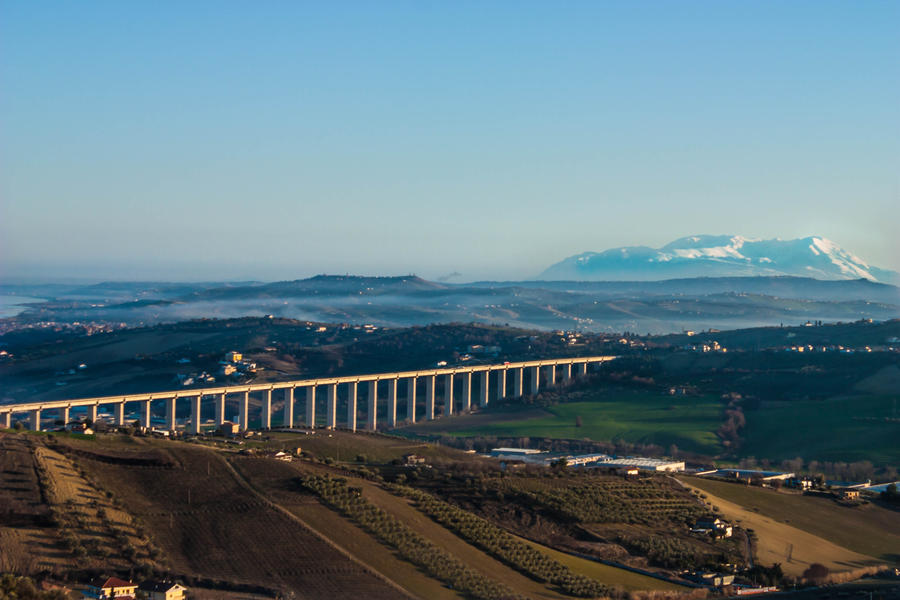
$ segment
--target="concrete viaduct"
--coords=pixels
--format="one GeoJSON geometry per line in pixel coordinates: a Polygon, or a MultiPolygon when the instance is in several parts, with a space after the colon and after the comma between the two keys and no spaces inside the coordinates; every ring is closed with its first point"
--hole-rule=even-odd
{"type": "Polygon", "coordinates": [[[337,411],[339,386],[346,387],[347,417],[343,427],[352,431],[357,430],[357,409],[360,384],[366,387],[367,411],[365,429],[375,431],[379,423],[378,400],[386,393],[386,422],[389,427],[397,426],[398,394],[405,380],[406,422],[415,423],[418,418],[435,419],[437,391],[440,387],[444,415],[449,416],[460,410],[471,410],[474,393],[478,407],[487,406],[492,395],[496,399],[524,396],[527,383],[528,394],[536,395],[542,385],[549,387],[587,373],[590,366],[613,360],[616,356],[593,356],[410,371],[219,387],[54,401],[0,405],[0,428],[10,428],[13,413],[29,413],[29,429],[39,431],[44,414],[49,411],[56,412],[56,419],[69,423],[71,409],[85,407],[89,419],[96,422],[99,406],[112,407],[114,423],[119,427],[126,423],[126,404],[138,405],[137,417],[143,427],[151,427],[151,402],[165,402],[165,428],[173,433],[177,428],[176,401],[190,400],[189,432],[197,435],[201,430],[201,402],[209,397],[215,400],[214,420],[217,427],[226,421],[226,403],[230,396],[237,396],[237,422],[241,431],[249,429],[250,394],[261,396],[260,429],[272,429],[273,393],[280,392],[284,400],[282,426],[288,428],[300,424],[294,413],[297,389],[305,389],[305,415],[303,425],[313,428],[323,420],[317,418],[317,406],[324,395],[325,401],[324,426],[330,430],[338,427],[337,411]],[[496,387],[492,394],[492,379],[496,387]],[[511,394],[508,385],[511,376],[511,394]]]}

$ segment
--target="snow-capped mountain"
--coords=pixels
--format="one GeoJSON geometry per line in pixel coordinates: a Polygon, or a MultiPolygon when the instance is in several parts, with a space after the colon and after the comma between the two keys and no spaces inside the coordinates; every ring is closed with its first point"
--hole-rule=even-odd
{"type": "Polygon", "coordinates": [[[791,240],[773,239],[769,240],[753,239],[735,236],[695,235],[676,240],[658,249],[643,246],[615,248],[598,253],[588,252],[567,258],[544,271],[538,278],[544,280],[620,280],[642,281],[692,277],[758,276],[789,275],[831,280],[846,279],[864,279],[886,283],[900,283],[900,276],[897,272],[874,267],[827,239],[815,236],[791,240]]]}

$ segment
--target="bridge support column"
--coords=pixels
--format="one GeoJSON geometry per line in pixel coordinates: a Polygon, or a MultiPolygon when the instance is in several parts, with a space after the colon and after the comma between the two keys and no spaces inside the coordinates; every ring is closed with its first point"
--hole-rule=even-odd
{"type": "Polygon", "coordinates": [[[540,371],[539,367],[535,366],[530,368],[531,381],[530,384],[530,391],[531,395],[536,395],[540,388],[540,371]]]}
{"type": "Polygon", "coordinates": [[[416,405],[417,379],[415,376],[408,378],[407,387],[407,421],[410,423],[416,423],[416,413],[415,409],[416,405]]]}
{"type": "Polygon", "coordinates": [[[0,414],[0,428],[9,429],[11,428],[11,419],[12,415],[11,411],[0,414]]]}
{"type": "Polygon", "coordinates": [[[471,399],[472,401],[471,388],[472,375],[471,371],[462,372],[462,409],[467,411],[471,409],[471,399]]]}
{"type": "Polygon", "coordinates": [[[114,404],[114,415],[115,425],[118,427],[123,427],[125,424],[125,418],[124,414],[125,402],[121,401],[114,404]]]}
{"type": "Polygon", "coordinates": [[[397,387],[399,380],[397,379],[390,379],[388,382],[388,422],[390,427],[393,428],[397,426],[397,387]]]}
{"type": "Polygon", "coordinates": [[[97,404],[93,404],[88,407],[88,417],[91,422],[92,427],[94,427],[96,423],[98,415],[98,411],[99,405],[97,404]]]}
{"type": "Polygon", "coordinates": [[[452,374],[445,375],[444,398],[444,414],[448,416],[452,415],[454,411],[454,375],[452,374]]]}
{"type": "Polygon", "coordinates": [[[294,388],[284,388],[284,407],[283,426],[287,428],[292,428],[294,423],[294,388]]]}
{"type": "Polygon", "coordinates": [[[567,384],[572,378],[572,363],[566,363],[568,364],[562,365],[563,369],[562,378],[567,384]]]}
{"type": "Polygon", "coordinates": [[[358,382],[350,382],[348,385],[348,401],[347,424],[347,428],[354,432],[356,431],[357,409],[358,382]]]}
{"type": "Polygon", "coordinates": [[[425,376],[426,388],[426,407],[425,420],[433,420],[435,416],[435,378],[434,374],[429,376],[425,376]]]}
{"type": "Polygon", "coordinates": [[[263,394],[261,414],[261,429],[266,430],[271,429],[271,419],[272,413],[271,409],[272,403],[272,389],[264,390],[263,394]]]}
{"type": "Polygon", "coordinates": [[[202,395],[201,395],[191,397],[191,433],[195,435],[199,435],[201,430],[200,426],[201,424],[201,405],[202,395]]]}
{"type": "Polygon", "coordinates": [[[59,417],[63,422],[64,427],[68,425],[70,418],[70,406],[65,406],[60,409],[59,417]]]}
{"type": "Polygon", "coordinates": [[[30,410],[30,429],[36,431],[41,431],[41,408],[30,410]]]}
{"type": "Polygon", "coordinates": [[[316,394],[316,386],[315,385],[307,387],[306,394],[305,425],[311,429],[315,428],[316,422],[315,398],[316,394]]]}
{"type": "Polygon", "coordinates": [[[497,372],[498,374],[498,382],[497,399],[499,400],[505,398],[507,393],[507,369],[501,369],[497,372]]]}
{"type": "Polygon", "coordinates": [[[147,400],[140,403],[140,413],[139,417],[141,424],[145,429],[149,429],[151,426],[151,401],[147,400]]]}
{"type": "Polygon", "coordinates": [[[548,365],[546,368],[547,377],[547,381],[548,387],[554,386],[556,382],[555,376],[556,370],[556,365],[548,365]]]}
{"type": "Polygon", "coordinates": [[[377,408],[378,380],[373,380],[368,382],[367,407],[367,429],[370,431],[375,431],[377,427],[377,408]]]}
{"type": "Polygon", "coordinates": [[[238,416],[239,426],[239,430],[242,432],[248,430],[249,416],[249,391],[244,391],[239,404],[239,412],[238,416]]]}
{"type": "Polygon", "coordinates": [[[519,398],[523,396],[524,372],[524,368],[519,367],[514,370],[513,395],[514,397],[519,398]]]}
{"type": "Polygon", "coordinates": [[[482,372],[482,380],[481,384],[479,406],[484,407],[488,405],[489,399],[490,377],[490,371],[486,370],[482,372]]]}
{"type": "Polygon", "coordinates": [[[166,429],[171,432],[176,432],[176,405],[177,397],[171,397],[166,399],[166,429]]]}
{"type": "Polygon", "coordinates": [[[226,393],[222,393],[216,396],[215,413],[215,421],[217,429],[225,422],[226,418],[226,393]]]}
{"type": "Polygon", "coordinates": [[[337,403],[337,384],[327,384],[327,404],[326,425],[327,429],[336,429],[337,423],[336,413],[337,403]]]}
{"type": "Polygon", "coordinates": [[[578,374],[582,376],[586,376],[588,369],[588,363],[586,362],[582,362],[584,363],[579,363],[578,374]]]}

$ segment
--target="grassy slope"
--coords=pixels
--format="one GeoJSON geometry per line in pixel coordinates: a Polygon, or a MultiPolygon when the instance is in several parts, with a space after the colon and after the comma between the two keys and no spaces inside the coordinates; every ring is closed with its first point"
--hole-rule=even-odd
{"type": "Polygon", "coordinates": [[[526,540],[531,544],[568,567],[574,572],[590,577],[602,582],[618,585],[629,591],[654,589],[661,590],[685,590],[683,586],[598,562],[581,558],[526,540]]]}
{"type": "Polygon", "coordinates": [[[793,526],[759,513],[742,505],[715,496],[707,492],[707,501],[721,509],[723,516],[747,529],[752,529],[758,537],[756,552],[756,559],[764,565],[780,564],[787,575],[800,576],[812,563],[821,563],[834,572],[847,571],[878,563],[875,559],[852,551],[793,526]]]}
{"type": "Polygon", "coordinates": [[[717,497],[734,503],[777,521],[787,524],[859,553],[885,560],[900,562],[900,513],[871,504],[855,508],[841,506],[830,499],[782,493],[772,490],[699,478],[685,478],[689,484],[717,497]]]}
{"type": "Polygon", "coordinates": [[[759,409],[745,412],[747,424],[741,435],[746,439],[740,450],[745,455],[775,459],[785,459],[802,456],[809,460],[838,461],[849,462],[865,460],[886,464],[900,464],[900,445],[896,442],[900,434],[900,423],[881,420],[864,420],[859,417],[883,418],[891,416],[896,396],[880,395],[856,395],[832,398],[824,401],[798,399],[783,403],[768,403],[759,409]],[[785,428],[785,423],[803,424],[797,427],[785,428]]]}
{"type": "Polygon", "coordinates": [[[322,504],[314,497],[291,485],[291,481],[300,475],[297,466],[267,459],[238,459],[233,461],[234,468],[256,489],[262,493],[270,500],[297,517],[322,536],[337,544],[345,551],[374,570],[388,576],[416,597],[440,600],[460,600],[461,596],[402,559],[372,536],[349,520],[322,504]]]}
{"type": "Polygon", "coordinates": [[[619,437],[628,442],[654,444],[667,447],[675,443],[680,449],[714,455],[722,450],[714,431],[721,425],[722,402],[711,396],[689,397],[676,397],[654,393],[622,392],[613,397],[605,397],[599,391],[595,400],[560,404],[546,408],[546,416],[535,416],[532,410],[529,417],[521,420],[504,411],[504,420],[493,420],[486,413],[484,425],[476,418],[472,419],[470,428],[452,431],[454,435],[532,436],[537,437],[608,440],[619,437]],[[576,419],[582,417],[582,427],[575,427],[576,419]]]}
{"type": "MultiPolygon", "coordinates": [[[[146,523],[153,536],[169,558],[174,570],[222,579],[304,591],[320,597],[343,598],[367,597],[400,598],[399,592],[321,540],[312,532],[261,502],[235,479],[218,453],[193,446],[162,441],[150,441],[139,445],[173,457],[177,463],[174,468],[137,467],[79,458],[78,462],[120,500],[128,510],[146,523]],[[324,569],[329,577],[321,577],[324,569]]],[[[127,445],[119,446],[119,454],[127,455],[127,445]]]]}

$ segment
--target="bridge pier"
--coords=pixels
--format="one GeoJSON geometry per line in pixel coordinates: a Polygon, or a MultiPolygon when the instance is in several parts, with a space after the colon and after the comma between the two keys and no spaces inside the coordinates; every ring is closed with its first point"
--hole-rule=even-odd
{"type": "Polygon", "coordinates": [[[530,367],[531,382],[530,380],[530,395],[536,395],[540,388],[540,370],[538,366],[530,367]]]}
{"type": "Polygon", "coordinates": [[[397,394],[397,387],[400,380],[395,378],[388,380],[388,419],[389,427],[394,428],[397,424],[397,405],[398,401],[397,394]]]}
{"type": "Polygon", "coordinates": [[[70,417],[70,406],[66,406],[59,409],[59,419],[62,420],[64,428],[69,423],[70,417]]]}
{"type": "Polygon", "coordinates": [[[9,429],[11,428],[11,422],[12,412],[8,411],[0,414],[0,428],[9,429]]]}
{"type": "Polygon", "coordinates": [[[337,423],[336,411],[337,405],[337,384],[329,384],[326,386],[327,390],[327,403],[326,426],[329,429],[336,429],[337,423]]]}
{"type": "Polygon", "coordinates": [[[490,373],[490,371],[486,370],[482,372],[482,379],[481,384],[479,406],[484,407],[488,405],[489,401],[490,373]]]}
{"type": "Polygon", "coordinates": [[[588,364],[585,360],[585,362],[579,363],[579,367],[578,371],[579,375],[583,376],[587,375],[588,369],[588,364]]]}
{"type": "Polygon", "coordinates": [[[425,420],[433,420],[435,417],[435,382],[436,378],[434,374],[425,376],[426,390],[426,407],[425,420]]]}
{"type": "Polygon", "coordinates": [[[417,377],[413,376],[408,379],[407,386],[407,421],[413,425],[416,421],[416,407],[417,377]]]}
{"type": "Polygon", "coordinates": [[[125,404],[124,400],[114,404],[114,418],[116,427],[123,427],[125,424],[125,419],[124,412],[125,404]]]}
{"type": "Polygon", "coordinates": [[[357,430],[357,410],[358,382],[349,382],[347,386],[348,388],[348,403],[347,424],[347,428],[354,432],[357,430]]]}
{"type": "Polygon", "coordinates": [[[261,415],[261,429],[266,430],[271,430],[271,419],[272,413],[271,409],[272,405],[272,389],[268,389],[263,391],[261,415]]]}
{"type": "Polygon", "coordinates": [[[195,435],[199,435],[201,431],[201,407],[202,395],[192,396],[190,400],[191,402],[191,425],[190,432],[195,435]]]}
{"type": "Polygon", "coordinates": [[[294,388],[286,388],[283,390],[284,398],[284,406],[283,427],[292,428],[294,424],[294,388]]]}
{"type": "Polygon", "coordinates": [[[139,418],[142,426],[148,430],[151,426],[151,400],[144,400],[146,401],[141,401],[139,410],[140,414],[139,418]]]}
{"type": "Polygon", "coordinates": [[[41,409],[37,408],[30,411],[30,429],[36,431],[41,431],[41,409]]]}
{"type": "Polygon", "coordinates": [[[451,416],[454,411],[454,376],[452,373],[445,375],[444,396],[444,414],[447,416],[451,416]]]}
{"type": "Polygon", "coordinates": [[[568,383],[572,378],[572,363],[566,363],[563,367],[562,379],[568,383]]]}
{"type": "Polygon", "coordinates": [[[507,381],[507,369],[501,369],[497,371],[498,375],[498,382],[497,399],[500,400],[506,397],[507,381]]]}
{"type": "Polygon", "coordinates": [[[92,427],[95,427],[98,415],[98,411],[99,405],[95,403],[89,406],[88,413],[88,418],[90,419],[92,427]]]}
{"type": "Polygon", "coordinates": [[[463,410],[467,411],[471,410],[472,393],[471,395],[472,374],[470,370],[462,374],[462,406],[463,410]]]}
{"type": "Polygon", "coordinates": [[[524,394],[524,389],[523,385],[524,381],[524,368],[521,367],[514,369],[514,381],[513,396],[520,399],[524,394]]]}
{"type": "Polygon", "coordinates": [[[169,432],[176,432],[176,405],[177,397],[170,397],[166,399],[166,427],[169,432]]]}
{"type": "Polygon", "coordinates": [[[305,423],[306,426],[311,429],[315,428],[316,422],[316,408],[315,404],[316,390],[316,385],[306,387],[306,400],[305,423]]]}
{"type": "Polygon", "coordinates": [[[249,417],[249,391],[244,391],[239,403],[239,414],[238,412],[239,429],[242,433],[248,429],[249,417]]]}
{"type": "Polygon", "coordinates": [[[555,376],[556,372],[556,365],[549,365],[546,367],[546,371],[547,383],[548,387],[552,387],[556,384],[556,380],[555,376]]]}
{"type": "Polygon", "coordinates": [[[226,401],[227,393],[222,393],[216,396],[215,413],[215,419],[216,427],[218,428],[222,426],[226,419],[226,401]]]}
{"type": "Polygon", "coordinates": [[[367,407],[367,429],[370,431],[375,431],[377,427],[377,422],[378,380],[372,380],[368,382],[367,407]]]}

